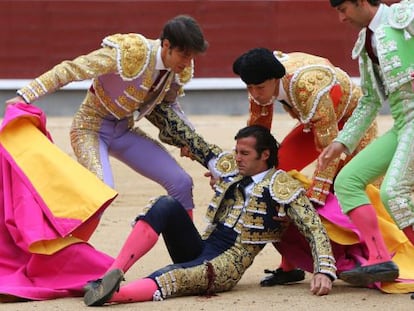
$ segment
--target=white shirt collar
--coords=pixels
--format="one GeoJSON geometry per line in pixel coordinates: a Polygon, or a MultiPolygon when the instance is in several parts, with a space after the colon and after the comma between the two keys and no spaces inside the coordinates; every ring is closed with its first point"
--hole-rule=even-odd
{"type": "Polygon", "coordinates": [[[267,170],[252,176],[250,177],[253,179],[253,183],[250,184],[244,189],[246,198],[244,204],[246,207],[248,200],[249,202],[251,192],[255,184],[256,184],[263,180],[263,179],[270,170],[270,169],[267,170]]]}
{"type": "Polygon", "coordinates": [[[162,47],[160,46],[157,51],[156,56],[156,60],[155,69],[158,70],[168,70],[170,69],[166,68],[163,62],[161,57],[161,53],[162,47]]]}
{"type": "Polygon", "coordinates": [[[277,100],[286,100],[284,101],[289,102],[288,97],[285,91],[283,86],[282,79],[280,79],[279,82],[279,92],[277,98],[277,100]]]}
{"type": "Polygon", "coordinates": [[[381,25],[385,11],[387,6],[386,5],[382,3],[383,4],[380,4],[378,9],[374,17],[369,24],[368,27],[369,28],[375,33],[375,32],[380,25],[381,25]]]}
{"type": "Polygon", "coordinates": [[[254,184],[256,184],[263,180],[263,179],[265,176],[270,170],[270,169],[267,170],[262,172],[255,175],[251,176],[253,180],[254,184]]]}

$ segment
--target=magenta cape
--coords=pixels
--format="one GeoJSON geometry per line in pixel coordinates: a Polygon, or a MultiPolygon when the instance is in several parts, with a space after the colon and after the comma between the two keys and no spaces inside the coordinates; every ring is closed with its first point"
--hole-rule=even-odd
{"type": "Polygon", "coordinates": [[[0,297],[0,301],[6,301],[15,297],[33,300],[43,300],[63,297],[83,295],[83,287],[87,281],[101,277],[112,263],[114,258],[96,250],[83,239],[85,232],[117,195],[115,191],[104,184],[100,180],[54,145],[46,128],[46,118],[42,111],[32,105],[18,104],[8,106],[0,131],[0,297]]]}

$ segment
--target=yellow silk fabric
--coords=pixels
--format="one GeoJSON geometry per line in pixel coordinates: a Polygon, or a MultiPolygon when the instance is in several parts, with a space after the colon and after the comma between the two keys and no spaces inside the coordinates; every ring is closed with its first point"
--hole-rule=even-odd
{"type": "MultiPolygon", "coordinates": [[[[29,180],[55,218],[78,220],[83,223],[96,213],[102,206],[111,202],[117,195],[116,191],[106,185],[93,174],[57,147],[37,128],[38,122],[37,118],[25,117],[16,119],[7,124],[0,134],[0,142],[29,180]]],[[[76,229],[72,234],[52,240],[37,241],[29,246],[29,250],[34,253],[51,254],[69,245],[81,241],[76,237],[76,229]]]]}

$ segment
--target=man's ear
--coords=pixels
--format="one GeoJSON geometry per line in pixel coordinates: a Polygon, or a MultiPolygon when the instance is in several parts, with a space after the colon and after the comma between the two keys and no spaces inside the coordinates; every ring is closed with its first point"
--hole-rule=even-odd
{"type": "Polygon", "coordinates": [[[161,43],[161,46],[166,49],[169,49],[171,45],[168,39],[163,39],[161,43]]]}
{"type": "Polygon", "coordinates": [[[270,151],[267,149],[263,151],[261,157],[262,155],[262,159],[265,160],[269,159],[270,155],[270,151]]]}

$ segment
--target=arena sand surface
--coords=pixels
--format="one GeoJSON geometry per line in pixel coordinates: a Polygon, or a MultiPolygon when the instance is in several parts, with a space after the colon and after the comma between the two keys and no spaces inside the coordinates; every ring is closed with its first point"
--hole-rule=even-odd
{"type": "MultiPolygon", "coordinates": [[[[409,294],[384,294],[377,290],[352,287],[341,281],[336,281],[330,295],[321,297],[313,296],[309,290],[310,274],[307,274],[306,279],[298,284],[265,288],[258,286],[265,268],[275,268],[280,260],[280,256],[270,244],[257,257],[254,263],[247,271],[239,283],[233,290],[210,298],[193,296],[174,298],[160,302],[151,302],[105,306],[105,310],[200,310],[204,311],[233,310],[243,311],[252,310],[316,310],[320,311],[359,310],[392,310],[401,311],[414,309],[414,300],[410,300],[409,294]]],[[[160,186],[135,173],[129,168],[114,159],[112,163],[115,177],[115,182],[119,195],[115,201],[106,211],[99,227],[90,241],[95,247],[115,257],[131,228],[129,223],[147,203],[148,199],[165,193],[160,186]]],[[[189,116],[191,120],[200,134],[209,142],[213,142],[228,150],[234,147],[234,136],[238,129],[244,126],[248,116],[189,116]]],[[[170,146],[165,146],[194,179],[194,198],[196,206],[194,213],[195,222],[200,231],[204,226],[204,213],[212,194],[207,178],[202,175],[207,171],[201,165],[186,158],[180,158],[178,149],[170,146]]],[[[91,309],[85,306],[81,298],[63,298],[49,301],[1,304],[0,311],[25,311],[84,310],[91,309]]],[[[153,250],[136,263],[126,275],[126,283],[135,279],[146,275],[156,269],[170,263],[169,257],[161,238],[153,250]]],[[[49,118],[48,127],[56,144],[73,157],[69,141],[70,118],[49,118]]],[[[296,122],[284,114],[276,114],[273,123],[273,133],[280,142],[296,122]]],[[[385,131],[393,125],[389,116],[381,116],[379,120],[380,133],[385,131]]],[[[157,137],[157,130],[149,123],[142,121],[139,126],[153,137],[157,137]]],[[[158,165],[149,158],[148,165],[158,165]]],[[[309,172],[309,167],[305,172],[309,172]]]]}

